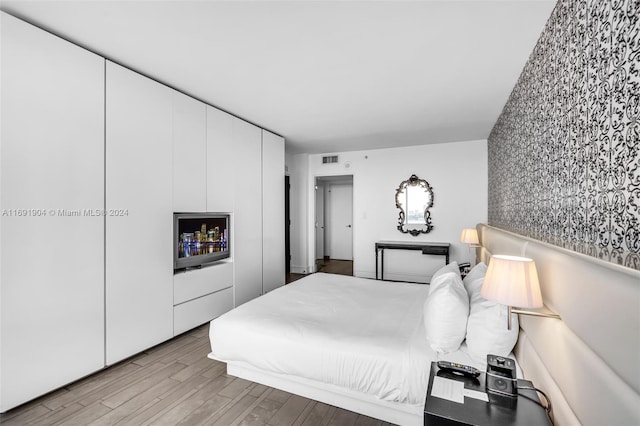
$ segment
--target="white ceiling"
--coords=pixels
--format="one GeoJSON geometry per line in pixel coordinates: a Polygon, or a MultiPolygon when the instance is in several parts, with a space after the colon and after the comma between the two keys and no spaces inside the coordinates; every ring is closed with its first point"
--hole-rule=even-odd
{"type": "Polygon", "coordinates": [[[447,1],[115,1],[1,1],[2,9],[144,74],[285,137],[288,153],[322,153],[469,140],[486,139],[505,103],[554,6],[556,0],[447,1]]]}

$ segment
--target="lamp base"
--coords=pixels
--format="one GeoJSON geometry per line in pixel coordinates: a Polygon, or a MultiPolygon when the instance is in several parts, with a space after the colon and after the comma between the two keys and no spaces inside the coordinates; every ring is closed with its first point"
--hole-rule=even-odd
{"type": "Polygon", "coordinates": [[[512,319],[511,317],[513,313],[534,316],[561,319],[559,315],[550,311],[546,312],[536,311],[532,311],[519,309],[515,309],[508,305],[508,330],[511,330],[512,326],[512,319]]]}

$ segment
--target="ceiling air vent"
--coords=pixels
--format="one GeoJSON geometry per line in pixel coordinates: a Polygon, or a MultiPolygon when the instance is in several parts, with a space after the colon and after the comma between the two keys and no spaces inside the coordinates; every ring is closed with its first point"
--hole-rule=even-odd
{"type": "Polygon", "coordinates": [[[332,155],[334,156],[323,156],[322,159],[322,164],[327,164],[338,163],[338,156],[336,155],[332,155]]]}

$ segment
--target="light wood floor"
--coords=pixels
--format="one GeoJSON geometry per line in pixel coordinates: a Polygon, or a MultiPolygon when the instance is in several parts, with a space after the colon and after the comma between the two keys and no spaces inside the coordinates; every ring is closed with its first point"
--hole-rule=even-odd
{"type": "Polygon", "coordinates": [[[226,365],[206,358],[210,350],[207,324],[184,334],[109,368],[0,415],[0,422],[3,426],[24,425],[186,425],[266,425],[279,426],[302,425],[390,425],[384,422],[268,387],[226,375],[226,365]]]}

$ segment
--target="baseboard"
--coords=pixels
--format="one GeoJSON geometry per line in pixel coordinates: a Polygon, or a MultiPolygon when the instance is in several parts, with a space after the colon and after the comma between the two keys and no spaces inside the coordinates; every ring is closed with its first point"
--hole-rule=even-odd
{"type": "Polygon", "coordinates": [[[315,272],[314,268],[312,268],[308,266],[307,267],[303,266],[299,266],[291,265],[291,273],[300,274],[306,274],[315,272]]]}

